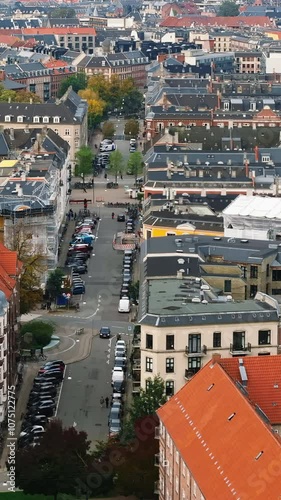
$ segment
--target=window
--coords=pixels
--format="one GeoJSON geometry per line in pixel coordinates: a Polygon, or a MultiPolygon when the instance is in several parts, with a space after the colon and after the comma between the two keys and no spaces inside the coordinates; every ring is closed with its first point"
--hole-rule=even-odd
{"type": "Polygon", "coordinates": [[[146,391],[148,391],[151,385],[151,381],[152,383],[151,379],[147,379],[145,382],[146,391]]]}
{"type": "Polygon", "coordinates": [[[239,351],[244,350],[245,346],[245,331],[235,331],[237,332],[233,332],[233,350],[235,351],[239,351]]]}
{"type": "Polygon", "coordinates": [[[11,116],[10,115],[6,115],[5,118],[5,122],[10,122],[11,120],[11,116]]]}
{"type": "Polygon", "coordinates": [[[255,279],[259,278],[258,277],[258,267],[256,266],[250,266],[250,278],[255,279]]]}
{"type": "Polygon", "coordinates": [[[65,134],[66,136],[70,136],[70,129],[65,129],[65,134]]]}
{"type": "Polygon", "coordinates": [[[166,396],[173,396],[174,394],[174,381],[166,381],[166,396]]]}
{"type": "Polygon", "coordinates": [[[271,343],[271,331],[269,330],[260,330],[258,333],[258,344],[261,345],[267,345],[271,343]]]}
{"type": "Polygon", "coordinates": [[[201,334],[189,334],[188,339],[188,349],[189,353],[197,353],[201,352],[201,334]]]}
{"type": "Polygon", "coordinates": [[[146,372],[152,372],[153,370],[153,358],[147,357],[146,358],[146,372]]]}
{"type": "Polygon", "coordinates": [[[34,116],[33,119],[34,124],[35,123],[39,123],[40,121],[40,120],[39,116],[34,116]]]}
{"type": "Polygon", "coordinates": [[[175,481],[175,491],[177,495],[179,491],[179,480],[178,476],[176,476],[175,481]]]}
{"type": "Polygon", "coordinates": [[[190,483],[190,472],[188,468],[186,470],[186,478],[187,484],[189,487],[190,483]]]}
{"type": "Polygon", "coordinates": [[[17,122],[22,123],[23,121],[23,116],[18,116],[17,118],[17,122]]]}
{"type": "Polygon", "coordinates": [[[30,84],[29,87],[29,91],[33,93],[36,93],[36,84],[32,83],[34,84],[30,84]]]}
{"type": "Polygon", "coordinates": [[[75,129],[75,135],[76,137],[80,135],[80,133],[79,129],[75,129]]]}
{"type": "Polygon", "coordinates": [[[281,270],[275,269],[273,270],[272,271],[272,281],[281,281],[281,270]]]}
{"type": "Polygon", "coordinates": [[[60,123],[60,117],[56,116],[53,118],[53,122],[56,123],[60,123]]]}
{"type": "Polygon", "coordinates": [[[199,357],[190,357],[192,358],[188,358],[188,371],[193,372],[191,373],[196,373],[200,370],[201,366],[201,358],[199,357]]]}
{"type": "Polygon", "coordinates": [[[153,335],[149,334],[146,334],[146,349],[153,349],[153,335]]]}
{"type": "Polygon", "coordinates": [[[48,116],[44,116],[43,119],[43,123],[49,123],[49,117],[48,116]]]}
{"type": "Polygon", "coordinates": [[[255,297],[256,293],[257,293],[258,289],[257,285],[250,285],[250,298],[251,298],[255,297]]]}
{"type": "Polygon", "coordinates": [[[247,278],[247,267],[245,266],[241,266],[242,278],[245,279],[247,278]]]}
{"type": "Polygon", "coordinates": [[[176,464],[179,464],[179,453],[180,452],[176,451],[176,464]]]}
{"type": "Polygon", "coordinates": [[[213,346],[214,348],[221,347],[221,332],[214,332],[213,335],[213,346]]]}
{"type": "Polygon", "coordinates": [[[270,273],[270,268],[269,264],[267,264],[266,269],[266,277],[269,277],[270,273]]]}
{"type": "Polygon", "coordinates": [[[166,373],[173,373],[174,371],[174,358],[166,358],[166,373]]]}
{"type": "Polygon", "coordinates": [[[197,485],[195,481],[193,479],[193,496],[196,497],[197,491],[197,485]]]}
{"type": "Polygon", "coordinates": [[[231,280],[224,280],[224,292],[231,292],[231,280]]]}
{"type": "Polygon", "coordinates": [[[262,162],[265,163],[269,162],[271,158],[270,159],[270,155],[262,155],[262,162]]]}
{"type": "Polygon", "coordinates": [[[182,474],[184,478],[186,475],[186,466],[184,462],[182,465],[182,474]]]}
{"type": "Polygon", "coordinates": [[[168,232],[167,231],[166,236],[174,236],[177,234],[173,232],[168,232]]]}
{"type": "Polygon", "coordinates": [[[59,133],[58,129],[54,129],[54,131],[57,135],[59,133]]]}
{"type": "Polygon", "coordinates": [[[228,111],[229,109],[229,102],[224,102],[223,105],[223,109],[228,111]]]}
{"type": "Polygon", "coordinates": [[[174,348],[174,335],[166,335],[166,350],[173,350],[174,348]]]}

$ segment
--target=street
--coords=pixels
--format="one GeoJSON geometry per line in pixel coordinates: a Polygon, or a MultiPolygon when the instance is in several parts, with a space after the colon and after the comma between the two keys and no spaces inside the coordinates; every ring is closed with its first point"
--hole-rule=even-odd
{"type": "Polygon", "coordinates": [[[60,397],[57,415],[66,427],[74,425],[78,430],[85,430],[92,442],[106,438],[108,430],[107,421],[109,410],[100,407],[100,397],[111,397],[111,371],[114,359],[114,347],[117,333],[124,333],[123,338],[129,342],[132,327],[128,320],[128,315],[118,313],[119,293],[121,284],[122,262],[122,252],[113,251],[112,242],[114,231],[123,229],[124,223],[119,223],[111,218],[111,209],[102,206],[100,210],[101,219],[96,232],[97,237],[91,259],[88,264],[88,274],[84,276],[87,291],[80,301],[80,310],[74,317],[73,313],[55,317],[55,322],[65,327],[67,323],[70,328],[90,327],[95,332],[102,326],[110,326],[112,333],[112,339],[101,339],[96,334],[93,339],[90,356],[82,361],[68,365],[60,397]]]}

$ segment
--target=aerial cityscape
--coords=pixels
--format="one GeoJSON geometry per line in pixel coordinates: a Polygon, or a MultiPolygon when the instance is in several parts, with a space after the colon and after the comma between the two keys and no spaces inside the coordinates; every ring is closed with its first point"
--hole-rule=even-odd
{"type": "Polygon", "coordinates": [[[0,3],[0,500],[281,500],[281,4],[276,0],[156,0],[70,0],[8,1],[0,3]]]}

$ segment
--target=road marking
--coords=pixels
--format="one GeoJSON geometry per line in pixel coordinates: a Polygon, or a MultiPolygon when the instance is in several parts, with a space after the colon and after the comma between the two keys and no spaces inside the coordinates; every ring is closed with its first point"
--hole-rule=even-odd
{"type": "Polygon", "coordinates": [[[72,426],[75,428],[77,425],[78,424],[74,421],[72,426]]]}
{"type": "Polygon", "coordinates": [[[110,360],[109,359],[105,362],[109,365],[110,360]]]}
{"type": "MultiPolygon", "coordinates": [[[[76,340],[72,339],[71,339],[73,343],[72,344],[70,347],[64,350],[59,352],[59,354],[65,353],[66,352],[73,348],[76,344],[76,340]]],[[[65,337],[68,338],[70,337],[65,337]]],[[[65,338],[64,336],[63,338],[65,338]]]]}

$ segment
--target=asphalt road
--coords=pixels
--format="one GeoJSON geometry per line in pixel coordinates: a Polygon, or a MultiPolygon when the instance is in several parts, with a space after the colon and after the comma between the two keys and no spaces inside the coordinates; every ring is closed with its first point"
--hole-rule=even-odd
{"type": "Polygon", "coordinates": [[[118,313],[119,291],[120,293],[123,254],[112,249],[112,241],[115,231],[123,229],[124,223],[117,223],[116,219],[112,220],[110,209],[101,206],[101,219],[97,232],[97,237],[91,259],[88,264],[88,275],[85,275],[86,293],[81,299],[79,313],[60,316],[55,319],[57,324],[69,325],[79,327],[91,326],[94,332],[102,326],[110,326],[112,333],[111,341],[95,336],[93,342],[90,356],[86,359],[68,366],[60,397],[57,415],[66,427],[74,425],[78,430],[83,430],[87,432],[89,439],[93,442],[106,438],[108,431],[107,423],[109,410],[100,407],[100,397],[111,397],[111,371],[113,364],[114,356],[113,356],[117,333],[123,333],[127,343],[131,341],[132,326],[128,321],[128,315],[118,313]]]}

